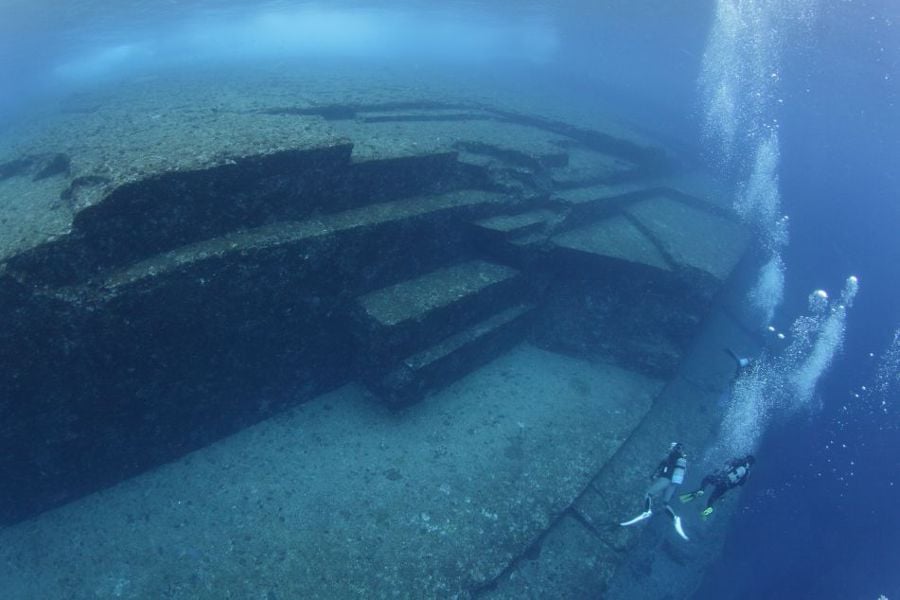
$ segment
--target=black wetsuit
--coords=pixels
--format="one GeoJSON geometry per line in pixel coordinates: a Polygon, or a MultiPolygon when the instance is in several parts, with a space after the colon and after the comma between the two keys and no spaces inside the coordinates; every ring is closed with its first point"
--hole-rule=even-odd
{"type": "Polygon", "coordinates": [[[645,494],[646,510],[650,510],[651,498],[661,494],[663,502],[667,507],[676,488],[682,483],[687,465],[686,457],[680,447],[670,449],[668,454],[659,464],[651,478],[652,483],[645,494]]]}
{"type": "Polygon", "coordinates": [[[725,470],[714,473],[705,477],[701,483],[701,490],[708,486],[714,488],[707,500],[706,505],[708,509],[723,495],[731,489],[738,486],[742,486],[746,481],[749,475],[753,463],[744,460],[733,460],[728,463],[728,467],[725,470]]]}
{"type": "Polygon", "coordinates": [[[663,477],[671,480],[680,459],[686,458],[683,451],[679,449],[672,449],[666,457],[659,464],[651,479],[663,477]]]}

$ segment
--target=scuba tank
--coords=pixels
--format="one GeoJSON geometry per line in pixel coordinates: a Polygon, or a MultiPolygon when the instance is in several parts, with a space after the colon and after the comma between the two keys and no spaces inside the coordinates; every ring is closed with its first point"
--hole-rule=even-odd
{"type": "Polygon", "coordinates": [[[671,477],[671,482],[674,484],[679,485],[683,482],[686,471],[687,463],[686,457],[682,455],[676,459],[674,468],[671,477]]]}
{"type": "Polygon", "coordinates": [[[730,484],[733,486],[740,482],[745,476],[748,470],[744,465],[741,465],[728,472],[726,476],[730,484]]]}

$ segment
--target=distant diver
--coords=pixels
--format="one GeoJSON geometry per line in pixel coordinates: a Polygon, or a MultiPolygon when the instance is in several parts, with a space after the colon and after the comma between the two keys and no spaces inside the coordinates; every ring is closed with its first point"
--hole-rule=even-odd
{"type": "Polygon", "coordinates": [[[707,500],[705,509],[701,513],[703,520],[707,519],[714,511],[713,504],[728,491],[745,483],[755,462],[754,456],[748,455],[744,457],[732,459],[726,463],[725,467],[705,477],[696,491],[681,495],[680,499],[682,503],[690,502],[697,498],[705,495],[705,488],[712,487],[713,489],[707,500]]]}
{"type": "Polygon", "coordinates": [[[751,366],[753,361],[749,358],[739,356],[729,348],[724,348],[724,351],[734,360],[736,365],[735,378],[739,376],[751,366]]]}
{"type": "Polygon", "coordinates": [[[650,518],[653,514],[652,507],[652,500],[655,496],[662,495],[666,513],[671,518],[675,529],[679,536],[686,540],[689,539],[683,529],[680,516],[676,515],[669,503],[677,487],[684,481],[687,465],[687,458],[680,443],[672,443],[666,456],[659,464],[651,478],[652,483],[645,494],[645,511],[636,517],[628,521],[620,523],[620,526],[630,526],[650,518]]]}

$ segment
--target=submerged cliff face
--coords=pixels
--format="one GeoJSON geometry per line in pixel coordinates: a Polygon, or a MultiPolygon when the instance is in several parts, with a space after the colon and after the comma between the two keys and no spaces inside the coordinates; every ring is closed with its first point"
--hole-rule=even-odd
{"type": "Polygon", "coordinates": [[[634,136],[464,98],[388,89],[367,96],[296,88],[277,80],[231,96],[212,83],[183,85],[125,88],[105,97],[79,96],[37,130],[24,130],[0,158],[0,310],[5,324],[0,333],[0,478],[11,483],[0,492],[0,520],[10,523],[159,465],[330,389],[360,381],[378,400],[396,406],[417,402],[525,340],[550,351],[598,360],[659,380],[672,378],[709,307],[745,250],[747,236],[701,177],[676,171],[663,148],[634,136]]]}

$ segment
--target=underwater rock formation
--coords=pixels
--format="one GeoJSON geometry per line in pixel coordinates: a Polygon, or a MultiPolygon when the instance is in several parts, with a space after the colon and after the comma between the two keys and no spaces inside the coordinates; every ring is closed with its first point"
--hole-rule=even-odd
{"type": "MultiPolygon", "coordinates": [[[[483,103],[396,95],[355,102],[324,98],[302,101],[260,91],[249,105],[209,106],[196,98],[166,110],[139,100],[140,90],[113,97],[85,112],[63,112],[43,133],[21,132],[14,149],[0,151],[0,313],[5,317],[0,336],[0,415],[0,478],[11,483],[0,490],[0,522],[10,524],[184,455],[297,404],[351,383],[361,383],[379,400],[397,409],[418,402],[526,341],[547,351],[610,364],[656,382],[673,377],[711,306],[745,251],[748,237],[702,176],[677,172],[665,149],[645,140],[483,103]]],[[[504,570],[496,569],[470,585],[483,585],[504,570]]]]}

